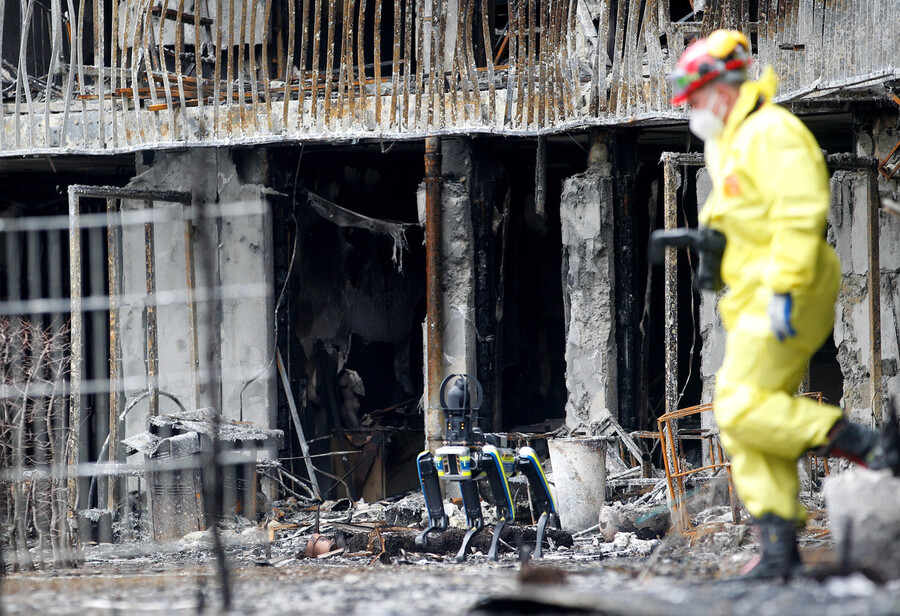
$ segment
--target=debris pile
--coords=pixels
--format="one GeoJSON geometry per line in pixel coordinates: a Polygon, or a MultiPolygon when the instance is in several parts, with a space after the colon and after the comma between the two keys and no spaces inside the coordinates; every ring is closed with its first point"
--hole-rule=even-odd
{"type": "MultiPolygon", "coordinates": [[[[368,608],[383,613],[426,611],[438,615],[463,612],[481,605],[482,613],[496,613],[501,607],[552,612],[568,608],[631,614],[638,604],[646,614],[681,614],[689,604],[692,613],[752,615],[764,595],[771,614],[812,613],[808,606],[835,608],[821,613],[848,613],[849,605],[865,605],[852,613],[889,614],[900,598],[900,585],[880,584],[872,566],[849,560],[863,574],[830,577],[821,582],[807,576],[785,584],[732,582],[727,585],[706,583],[735,576],[752,557],[757,542],[745,512],[733,509],[725,470],[695,472],[684,482],[679,510],[686,514],[688,528],[672,524],[670,481],[659,471],[640,466],[618,447],[607,447],[607,467],[613,470],[605,501],[597,512],[594,526],[575,533],[548,529],[542,559],[529,558],[536,532],[529,514],[528,489],[513,489],[518,524],[502,529],[498,563],[488,560],[496,509],[484,501],[486,528],[473,539],[469,561],[458,564],[455,557],[465,533],[466,519],[459,500],[448,496],[444,506],[452,526],[429,536],[426,548],[416,546],[415,537],[427,523],[423,495],[417,491],[375,502],[345,499],[321,501],[296,496],[264,502],[254,520],[233,513],[222,521],[221,535],[230,564],[242,583],[237,601],[243,613],[271,613],[316,597],[316,613],[340,615],[361,587],[368,608]]],[[[190,532],[174,543],[156,544],[145,540],[129,557],[129,546],[89,542],[84,551],[85,565],[106,571],[172,573],[170,585],[189,584],[179,572],[206,566],[214,560],[211,531],[190,532]]],[[[839,559],[834,556],[827,516],[821,506],[819,470],[804,485],[802,497],[810,512],[809,524],[799,537],[805,564],[838,572],[839,559]]],[[[896,490],[874,490],[852,472],[825,483],[852,490],[838,498],[846,502],[871,498],[873,508],[897,511],[896,490]]],[[[850,547],[854,559],[870,548],[861,534],[858,544],[851,538],[861,531],[852,525],[850,547]]],[[[124,607],[152,595],[129,590],[113,607],[124,607]]],[[[214,595],[201,589],[196,592],[198,606],[214,595]]],[[[552,483],[555,469],[545,463],[544,471],[552,483]]],[[[169,591],[182,604],[191,595],[169,591]]],[[[88,597],[73,604],[95,606],[88,597]]],[[[890,549],[891,541],[883,541],[882,552],[890,549]]],[[[104,518],[100,509],[92,517],[104,518]]]]}
{"type": "Polygon", "coordinates": [[[900,537],[900,478],[894,478],[889,470],[871,471],[864,469],[854,469],[830,478],[825,482],[824,493],[838,555],[838,564],[844,572],[857,571],[877,581],[900,579],[900,553],[897,542],[900,537]]]}

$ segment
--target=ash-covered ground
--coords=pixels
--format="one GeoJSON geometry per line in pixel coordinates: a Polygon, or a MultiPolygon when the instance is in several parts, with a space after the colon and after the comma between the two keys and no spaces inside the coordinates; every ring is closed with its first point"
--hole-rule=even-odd
{"type": "MultiPolygon", "coordinates": [[[[800,539],[805,560],[818,568],[816,575],[796,577],[788,582],[744,582],[730,580],[752,556],[756,540],[745,524],[734,524],[729,506],[711,505],[693,514],[694,526],[687,535],[671,531],[658,538],[640,539],[650,531],[645,527],[632,532],[601,527],[573,537],[563,532],[552,535],[540,560],[526,560],[517,555],[518,529],[506,531],[499,562],[488,561],[484,555],[490,527],[465,563],[454,562],[462,531],[452,530],[428,543],[433,552],[415,552],[412,541],[421,516],[422,496],[412,495],[395,503],[371,503],[327,502],[318,509],[319,532],[335,545],[322,541],[320,558],[305,556],[318,514],[292,500],[276,502],[259,525],[237,519],[223,530],[231,576],[233,614],[428,614],[435,616],[455,614],[580,613],[611,615],[745,614],[752,615],[893,615],[900,612],[900,582],[877,584],[860,574],[824,576],[823,571],[834,571],[837,564],[822,511],[811,501],[812,519],[800,539]]],[[[4,614],[224,614],[209,532],[199,532],[166,546],[146,542],[86,546],[79,569],[9,574],[2,582],[2,605],[4,614]]],[[[628,517],[627,501],[618,507],[620,521],[628,517]]],[[[447,505],[458,525],[460,516],[453,504],[447,505]]]]}

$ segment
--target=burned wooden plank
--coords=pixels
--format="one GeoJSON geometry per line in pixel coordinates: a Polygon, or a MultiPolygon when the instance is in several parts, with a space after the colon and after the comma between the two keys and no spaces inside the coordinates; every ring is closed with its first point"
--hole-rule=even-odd
{"type": "Polygon", "coordinates": [[[436,113],[434,117],[437,126],[441,126],[444,122],[445,112],[445,90],[443,83],[446,70],[444,63],[444,55],[446,36],[445,20],[447,16],[440,10],[441,2],[436,1],[432,12],[433,25],[437,34],[434,38],[432,69],[433,78],[431,83],[432,87],[433,104],[436,108],[436,113]]]}
{"type": "Polygon", "coordinates": [[[332,81],[334,65],[334,30],[337,11],[337,0],[328,0],[328,31],[325,41],[325,106],[324,110],[326,127],[331,126],[332,116],[331,106],[332,90],[332,81]]]}
{"type": "MultiPolygon", "coordinates": [[[[123,48],[126,59],[130,48],[131,53],[130,71],[131,75],[132,98],[137,100],[137,89],[139,84],[138,75],[138,63],[136,60],[139,48],[136,43],[137,32],[138,30],[136,15],[133,11],[126,11],[124,18],[124,22],[125,26],[123,40],[123,48]]],[[[144,134],[140,116],[139,104],[133,104],[135,127],[142,139],[144,134]]],[[[71,94],[71,88],[67,88],[67,101],[71,94]]],[[[64,131],[65,132],[68,117],[64,117],[64,131]]],[[[71,66],[70,69],[70,79],[69,84],[71,87],[71,66]]]]}
{"type": "Polygon", "coordinates": [[[417,129],[423,128],[423,113],[422,106],[424,103],[424,64],[425,60],[424,25],[425,20],[424,9],[424,3],[413,2],[411,9],[415,12],[416,34],[416,38],[415,55],[416,59],[415,92],[415,99],[414,112],[415,120],[414,124],[417,129]]]}
{"type": "Polygon", "coordinates": [[[475,0],[467,0],[467,7],[465,23],[465,72],[467,81],[466,85],[468,98],[468,111],[466,121],[471,122],[478,121],[481,116],[481,97],[476,66],[476,60],[474,48],[475,33],[474,28],[474,17],[475,0]]]}
{"type": "MultiPolygon", "coordinates": [[[[305,115],[304,99],[307,70],[307,50],[309,43],[309,31],[310,1],[303,1],[302,26],[300,36],[299,85],[297,112],[297,125],[303,128],[305,115]]],[[[293,61],[293,43],[295,27],[294,20],[291,19],[289,35],[291,42],[290,60],[287,65],[285,77],[285,89],[291,81],[290,72],[294,70],[293,61]]],[[[315,98],[313,97],[311,108],[315,108],[315,98]]],[[[295,0],[289,0],[293,7],[295,0]]],[[[285,96],[287,100],[288,95],[286,90],[285,96]]]]}
{"type": "Polygon", "coordinates": [[[649,63],[649,96],[645,110],[665,108],[668,103],[664,59],[660,42],[660,32],[656,7],[658,0],[650,0],[645,15],[644,37],[649,63]]]}
{"type": "MultiPolygon", "coordinates": [[[[57,70],[57,64],[60,58],[61,34],[61,23],[60,0],[52,0],[51,5],[51,56],[48,74],[55,75],[57,70]]],[[[52,79],[48,78],[44,94],[44,117],[49,117],[50,110],[51,90],[52,79]]],[[[44,147],[51,147],[50,130],[50,122],[44,122],[44,147]]],[[[116,130],[118,124],[115,120],[115,103],[113,103],[114,120],[113,125],[113,143],[118,146],[118,134],[116,130]]],[[[115,81],[115,71],[116,61],[113,53],[111,60],[111,79],[115,81]]],[[[0,17],[0,30],[3,30],[2,17],[0,17]]],[[[113,40],[115,40],[115,22],[113,28],[113,40]]],[[[0,34],[0,49],[2,49],[2,34],[0,34]]],[[[2,112],[0,112],[0,125],[2,125],[2,112]]],[[[0,11],[6,10],[0,3],[0,11]]],[[[115,14],[116,7],[114,5],[113,10],[115,14]]]]}
{"type": "Polygon", "coordinates": [[[104,148],[108,142],[106,133],[107,129],[105,96],[103,96],[105,85],[104,40],[105,31],[103,18],[104,12],[101,8],[100,0],[94,0],[93,8],[94,26],[94,55],[95,69],[97,72],[97,78],[94,83],[96,93],[101,99],[98,105],[99,133],[100,142],[104,148]]]}
{"type": "MultiPolygon", "coordinates": [[[[247,13],[249,0],[237,0],[240,6],[239,25],[239,30],[236,53],[237,55],[237,74],[236,78],[240,101],[246,100],[245,95],[244,48],[244,44],[247,39],[247,13]]],[[[241,134],[246,134],[246,122],[247,106],[242,104],[238,106],[238,113],[240,121],[240,130],[241,134]]]]}
{"type": "Polygon", "coordinates": [[[174,9],[166,8],[164,14],[161,6],[155,6],[150,10],[154,16],[158,17],[162,14],[164,19],[170,20],[179,23],[195,25],[199,19],[200,26],[213,26],[214,20],[208,17],[203,17],[187,12],[180,12],[174,9]]]}
{"type": "MultiPolygon", "coordinates": [[[[140,18],[136,23],[136,28],[142,29],[139,40],[136,32],[135,44],[140,43],[140,47],[143,51],[143,58],[134,62],[136,66],[143,65],[146,82],[150,84],[155,84],[154,76],[168,71],[162,64],[164,57],[159,54],[155,39],[152,20],[149,14],[150,1],[148,1],[146,11],[143,5],[140,5],[140,18]],[[156,61],[155,69],[153,65],[154,57],[156,61]],[[150,52],[152,47],[155,55],[150,52]]],[[[169,135],[174,137],[174,114],[171,110],[164,119],[154,114],[152,118],[152,126],[154,133],[158,135],[164,131],[163,127],[168,120],[170,124],[169,135]]],[[[151,100],[155,103],[157,102],[155,89],[151,89],[151,100]]],[[[140,115],[137,111],[140,106],[136,104],[136,115],[140,122],[140,115]]]]}
{"type": "MultiPolygon", "coordinates": [[[[403,24],[401,14],[401,2],[398,0],[394,0],[393,25],[393,42],[391,66],[391,88],[390,111],[389,115],[388,126],[394,127],[400,125],[399,109],[401,57],[402,29],[403,24]]],[[[362,35],[359,40],[363,40],[362,35]]],[[[364,30],[360,28],[361,32],[364,30]]]]}
{"type": "MultiPolygon", "coordinates": [[[[184,90],[183,71],[181,57],[184,46],[184,29],[182,24],[178,22],[175,29],[175,70],[176,80],[178,87],[178,95],[181,106],[184,108],[186,99],[184,90]]],[[[189,139],[186,122],[182,121],[182,134],[185,141],[189,139]]],[[[179,17],[184,11],[184,0],[179,0],[178,9],[179,17]]],[[[164,23],[161,19],[161,30],[164,23]]]]}
{"type": "Polygon", "coordinates": [[[537,0],[527,0],[527,17],[526,36],[525,59],[525,72],[527,76],[527,94],[525,97],[525,112],[524,123],[526,127],[531,128],[535,118],[535,106],[537,97],[535,91],[536,80],[535,77],[535,65],[537,62],[537,39],[536,6],[537,0]]]}
{"type": "Polygon", "coordinates": [[[259,122],[258,103],[260,102],[259,93],[258,73],[256,57],[256,42],[257,17],[256,2],[248,3],[248,8],[251,12],[250,19],[248,39],[248,52],[250,68],[251,109],[254,131],[259,132],[259,122]]]}
{"type": "MultiPolygon", "coordinates": [[[[563,64],[565,72],[563,93],[566,111],[566,118],[574,116],[578,113],[580,95],[576,88],[576,84],[580,83],[575,58],[575,36],[566,36],[562,48],[566,60],[563,64]]],[[[566,4],[566,11],[563,16],[563,22],[568,33],[574,33],[576,26],[576,17],[578,2],[570,0],[566,4]]]]}
{"type": "MultiPolygon", "coordinates": [[[[221,61],[222,37],[222,6],[223,0],[216,0],[216,14],[214,26],[216,34],[215,37],[215,55],[214,64],[215,78],[214,89],[213,118],[214,134],[219,137],[219,112],[221,107],[220,102],[221,61]]],[[[293,2],[293,0],[288,1],[293,2]]]]}
{"type": "Polygon", "coordinates": [[[487,106],[490,120],[493,120],[496,114],[496,94],[494,64],[494,60],[492,52],[491,38],[489,28],[489,22],[487,2],[480,2],[483,46],[485,53],[485,63],[488,75],[488,83],[489,93],[487,106]]]}
{"type": "Polygon", "coordinates": [[[328,17],[326,45],[326,57],[324,73],[325,77],[324,94],[324,122],[326,127],[330,126],[332,119],[332,82],[334,62],[335,46],[335,24],[336,22],[337,0],[328,0],[328,17]]]}
{"type": "MultiPolygon", "coordinates": [[[[384,553],[389,557],[396,557],[402,552],[419,553],[424,552],[445,555],[455,555],[460,549],[466,530],[459,528],[450,528],[446,530],[429,535],[425,551],[417,547],[414,542],[419,530],[400,530],[380,529],[378,535],[374,530],[370,532],[349,532],[343,538],[339,537],[337,543],[345,546],[349,552],[367,552],[378,555],[382,550],[379,534],[384,543],[384,553]]],[[[500,553],[512,553],[519,543],[519,539],[527,545],[533,547],[536,537],[535,528],[528,526],[506,526],[501,533],[500,553]]],[[[545,538],[545,545],[571,547],[575,544],[571,534],[562,530],[547,528],[545,538]]],[[[490,547],[493,536],[493,529],[489,527],[476,534],[471,544],[474,551],[479,551],[486,554],[490,547]]]]}
{"type": "Polygon", "coordinates": [[[414,3],[408,0],[403,3],[404,15],[403,66],[403,85],[402,120],[398,125],[398,129],[409,128],[411,125],[410,110],[409,111],[410,104],[411,92],[414,78],[412,72],[412,36],[414,3]]]}
{"type": "MultiPolygon", "coordinates": [[[[313,47],[311,59],[310,58],[312,83],[311,94],[311,122],[313,126],[318,126],[318,80],[320,61],[321,29],[321,17],[323,0],[315,0],[314,15],[313,40],[313,47]]],[[[301,66],[301,84],[303,80],[303,72],[305,68],[301,66]]]]}
{"type": "MultiPolygon", "coordinates": [[[[163,42],[165,21],[159,19],[158,28],[158,33],[155,38],[155,49],[157,66],[157,70],[161,72],[167,72],[166,59],[163,42]]],[[[163,83],[165,90],[170,135],[173,139],[177,137],[176,126],[176,120],[174,111],[173,100],[170,81],[164,78],[163,83]]],[[[144,22],[151,36],[153,35],[152,22],[150,15],[151,6],[148,2],[148,9],[146,13],[144,22]]],[[[147,68],[147,76],[148,82],[153,83],[149,65],[147,68]]],[[[152,37],[144,36],[145,42],[149,45],[152,37]]],[[[147,54],[149,58],[149,51],[147,54]]]]}
{"type": "MultiPolygon", "coordinates": [[[[366,79],[365,50],[365,23],[367,0],[360,0],[359,4],[358,15],[357,59],[358,67],[357,71],[359,87],[359,93],[360,121],[364,122],[368,106],[367,102],[368,98],[365,85],[366,79]]],[[[399,1],[396,6],[399,10],[399,1]]]]}
{"type": "Polygon", "coordinates": [[[381,62],[381,40],[382,16],[384,0],[375,0],[374,31],[374,59],[375,119],[376,124],[380,125],[382,121],[382,103],[381,62]]]}
{"type": "MultiPolygon", "coordinates": [[[[118,199],[108,197],[107,202],[108,229],[107,234],[108,280],[110,301],[109,320],[109,375],[110,380],[109,401],[109,433],[108,460],[114,463],[122,461],[120,450],[119,419],[124,407],[124,391],[121,384],[121,350],[119,314],[119,305],[121,301],[121,291],[120,272],[122,268],[121,259],[121,242],[119,234],[121,214],[118,209],[118,199]]],[[[107,508],[115,512],[118,508],[120,496],[118,477],[110,476],[108,480],[107,497],[107,508]]]]}
{"type": "MultiPolygon", "coordinates": [[[[31,92],[30,81],[27,70],[27,48],[28,38],[27,33],[30,28],[34,10],[34,0],[27,0],[27,3],[21,4],[22,16],[20,43],[18,62],[16,72],[16,83],[14,108],[16,116],[21,118],[23,114],[20,105],[23,92],[26,98],[26,113],[28,118],[29,138],[30,148],[35,147],[34,138],[34,122],[33,103],[31,92]]],[[[16,147],[24,148],[21,135],[21,122],[15,122],[16,147]]],[[[84,94],[84,78],[82,62],[78,62],[81,68],[80,85],[84,94]]],[[[80,37],[81,31],[79,28],[79,34],[76,38],[79,42],[79,50],[81,50],[81,44],[80,37]]],[[[83,16],[84,6],[84,0],[82,0],[81,8],[83,16]]],[[[87,142],[87,135],[85,131],[85,139],[87,142]]]]}
{"type": "Polygon", "coordinates": [[[609,25],[609,0],[600,0],[599,10],[600,16],[598,24],[597,42],[594,51],[594,64],[591,78],[589,102],[589,109],[592,114],[597,115],[605,107],[606,91],[606,79],[607,59],[606,42],[609,25]]]}
{"type": "Polygon", "coordinates": [[[536,113],[536,120],[539,125],[546,125],[548,121],[548,95],[553,86],[552,82],[548,78],[548,57],[551,51],[548,44],[552,38],[549,20],[549,3],[541,2],[537,12],[540,35],[540,41],[538,51],[536,76],[541,82],[535,97],[536,113]]]}
{"type": "Polygon", "coordinates": [[[545,83],[548,90],[545,103],[546,104],[546,123],[557,122],[564,114],[561,103],[562,98],[563,76],[559,53],[565,31],[561,26],[561,3],[554,3],[547,11],[543,44],[547,47],[545,66],[546,70],[545,83]]]}
{"type": "Polygon", "coordinates": [[[514,2],[510,9],[508,33],[509,43],[508,68],[506,72],[507,77],[506,84],[506,106],[505,125],[513,125],[520,119],[520,105],[522,73],[519,68],[520,28],[521,30],[520,10],[521,2],[514,2]]]}
{"type": "MultiPolygon", "coordinates": [[[[201,24],[194,22],[194,71],[198,84],[203,78],[203,63],[201,39],[201,24]]],[[[200,96],[198,99],[198,105],[200,108],[199,127],[201,134],[206,134],[206,129],[205,114],[202,109],[204,105],[204,97],[200,96]]],[[[199,16],[200,6],[195,6],[199,16]]],[[[266,0],[267,6],[272,0],[266,0]]],[[[214,78],[219,79],[218,74],[214,78]]]]}
{"type": "Polygon", "coordinates": [[[625,25],[627,18],[627,3],[623,2],[618,2],[614,25],[614,53],[612,69],[612,81],[610,89],[609,104],[608,110],[618,113],[620,106],[619,100],[622,92],[621,85],[624,78],[623,63],[623,59],[625,36],[625,25]]]}

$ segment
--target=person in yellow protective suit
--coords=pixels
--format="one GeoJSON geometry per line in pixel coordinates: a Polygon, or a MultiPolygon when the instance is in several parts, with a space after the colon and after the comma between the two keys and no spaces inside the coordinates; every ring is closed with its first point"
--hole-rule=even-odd
{"type": "Polygon", "coordinates": [[[716,378],[715,415],[723,445],[730,456],[732,476],[737,492],[761,532],[761,554],[746,575],[750,577],[788,576],[800,563],[795,534],[796,524],[806,519],[798,498],[797,459],[811,449],[877,466],[885,464],[878,432],[843,420],[841,409],[795,396],[810,359],[832,330],[841,269],[837,256],[823,238],[830,201],[827,169],[818,143],[802,122],[787,110],[771,102],[777,88],[774,72],[768,67],[757,82],[746,79],[751,57],[747,40],[741,32],[718,30],[688,46],[670,77],[674,90],[673,104],[687,103],[691,106],[690,129],[705,141],[705,159],[714,189],[699,215],[700,224],[724,234],[726,242],[721,264],[721,279],[729,288],[718,307],[727,334],[725,360],[716,378]]]}

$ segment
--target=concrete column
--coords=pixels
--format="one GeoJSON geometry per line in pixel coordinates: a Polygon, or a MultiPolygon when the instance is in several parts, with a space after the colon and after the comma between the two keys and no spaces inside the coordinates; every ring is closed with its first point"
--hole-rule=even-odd
{"type": "MultiPolygon", "coordinates": [[[[139,173],[129,187],[192,192],[196,203],[205,203],[212,218],[196,229],[194,258],[195,284],[198,300],[212,285],[219,285],[224,296],[215,315],[214,332],[204,326],[204,305],[197,301],[197,373],[219,369],[222,379],[215,388],[192,379],[192,339],[188,307],[183,298],[165,299],[160,295],[169,292],[183,296],[187,287],[187,261],[185,223],[179,219],[154,225],[159,361],[159,388],[177,398],[186,409],[210,406],[220,409],[225,418],[250,422],[269,429],[276,426],[274,367],[273,268],[271,221],[263,185],[265,178],[264,151],[245,158],[241,178],[228,150],[197,149],[174,153],[158,152],[149,166],[138,164],[139,173]],[[201,237],[213,248],[213,279],[208,278],[205,259],[200,255],[201,237]]],[[[144,227],[124,228],[122,239],[122,290],[134,300],[122,306],[120,317],[126,404],[146,388],[146,352],[144,316],[144,227]]],[[[146,430],[147,404],[140,401],[128,416],[124,438],[146,430]]],[[[160,413],[169,413],[179,409],[169,398],[160,397],[160,413]]],[[[144,208],[143,202],[123,202],[122,207],[125,212],[144,208]]],[[[176,212],[181,204],[154,203],[154,208],[176,212]]]]}
{"type": "MultiPolygon", "coordinates": [[[[701,338],[701,379],[702,385],[701,404],[711,403],[714,399],[716,374],[723,362],[726,344],[726,334],[717,309],[718,303],[724,292],[716,294],[709,291],[701,291],[700,296],[699,323],[701,338]]],[[[712,183],[707,169],[703,167],[696,171],[696,185],[698,209],[702,209],[712,190],[712,183]]],[[[716,422],[712,412],[701,413],[701,428],[708,430],[716,430],[716,422]]],[[[702,442],[704,460],[710,461],[708,442],[702,442]]]]}
{"type": "MultiPolygon", "coordinates": [[[[443,375],[458,373],[476,374],[476,356],[475,311],[474,242],[470,211],[471,199],[469,180],[471,173],[471,147],[468,139],[442,139],[441,242],[441,258],[443,357],[443,375]]],[[[426,412],[426,440],[431,450],[440,444],[443,436],[443,415],[437,406],[435,392],[425,391],[425,400],[430,402],[426,412]]],[[[425,188],[421,185],[418,193],[420,221],[424,221],[425,205],[425,188]]],[[[431,344],[426,332],[425,345],[431,344]]]]}
{"type": "MultiPolygon", "coordinates": [[[[879,214],[880,248],[879,254],[881,285],[881,369],[882,395],[900,402],[900,376],[897,371],[900,360],[900,289],[900,244],[897,240],[900,235],[900,217],[888,213],[882,209],[879,214]]],[[[890,108],[861,114],[855,116],[857,155],[872,156],[882,161],[893,149],[900,138],[900,114],[894,106],[890,108]]],[[[886,201],[900,202],[900,186],[896,174],[890,182],[878,174],[878,202],[882,204],[886,201]]],[[[868,318],[856,326],[863,338],[868,329],[868,318]]],[[[860,232],[854,231],[854,236],[865,233],[865,219],[860,232]]],[[[867,246],[865,235],[862,235],[862,246],[867,246]]],[[[860,202],[853,211],[865,207],[860,202]]],[[[857,236],[851,240],[857,243],[857,236]]],[[[854,218],[854,227],[858,225],[854,218]]]]}
{"type": "Polygon", "coordinates": [[[587,171],[564,180],[560,208],[563,255],[562,272],[566,327],[566,382],[568,393],[566,408],[566,424],[573,428],[580,423],[587,425],[600,420],[607,409],[617,419],[617,371],[614,303],[614,276],[613,195],[612,172],[607,145],[599,140],[592,147],[587,171]]]}
{"type": "MultiPolygon", "coordinates": [[[[701,403],[705,404],[713,401],[715,388],[715,376],[723,361],[725,350],[725,331],[718,313],[717,306],[722,294],[714,294],[708,291],[702,291],[700,297],[699,324],[702,342],[701,351],[701,376],[702,384],[701,403]]],[[[706,167],[696,170],[696,185],[698,209],[702,209],[712,190],[712,183],[706,167]]],[[[715,423],[710,412],[703,415],[703,428],[710,427],[715,423]]]]}
{"type": "Polygon", "coordinates": [[[836,171],[831,180],[832,205],[829,221],[829,241],[834,245],[840,259],[842,268],[842,283],[837,305],[834,339],[844,380],[842,405],[851,418],[866,423],[874,421],[871,411],[873,397],[897,396],[900,392],[900,380],[897,376],[898,344],[900,337],[900,274],[900,246],[895,239],[900,236],[900,220],[882,213],[880,217],[881,327],[882,361],[882,386],[880,392],[873,391],[870,376],[870,336],[869,332],[867,226],[869,199],[867,173],[862,171],[836,171]]]}

